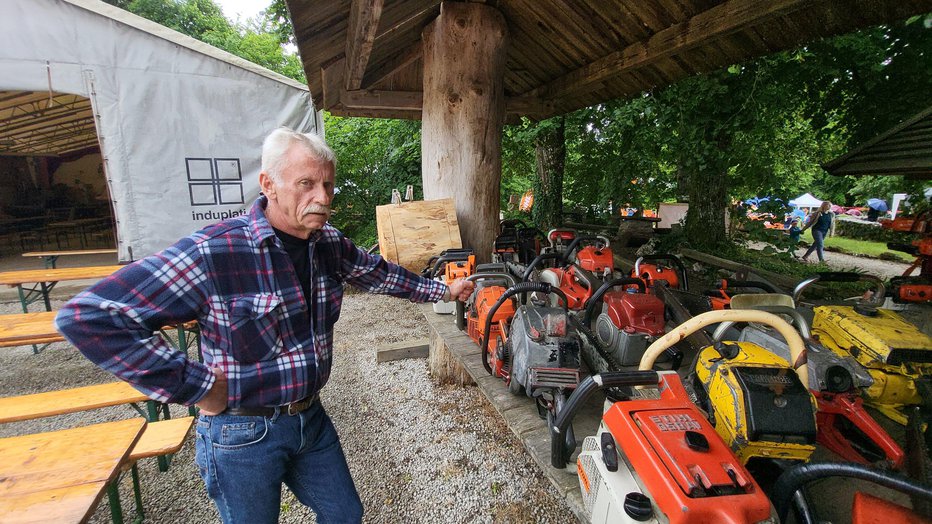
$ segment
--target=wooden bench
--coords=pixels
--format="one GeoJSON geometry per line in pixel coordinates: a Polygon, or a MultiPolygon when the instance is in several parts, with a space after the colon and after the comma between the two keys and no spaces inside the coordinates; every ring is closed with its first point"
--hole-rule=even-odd
{"type": "MultiPolygon", "coordinates": [[[[0,398],[0,423],[15,422],[96,409],[112,406],[142,402],[155,403],[145,395],[123,381],[34,394],[0,398]]],[[[148,420],[153,421],[157,419],[158,409],[150,406],[148,420]]]]}
{"type": "Polygon", "coordinates": [[[0,272],[0,285],[6,285],[12,287],[16,287],[24,313],[28,313],[28,305],[41,299],[44,303],[46,311],[52,311],[49,295],[58,282],[79,280],[96,279],[107,277],[123,267],[119,265],[109,265],[74,268],[34,270],[28,270],[0,272]],[[24,284],[33,284],[33,287],[25,288],[24,284]]]}
{"type": "MultiPolygon", "coordinates": [[[[195,421],[194,417],[188,417],[166,420],[149,423],[139,440],[131,451],[128,460],[123,464],[122,474],[129,470],[131,474],[136,512],[134,523],[141,523],[144,518],[144,512],[137,466],[137,461],[146,458],[155,457],[168,460],[173,455],[178,452],[185,443],[195,421]]],[[[108,495],[113,523],[118,524],[123,523],[123,515],[119,492],[119,477],[108,485],[108,495]]]]}

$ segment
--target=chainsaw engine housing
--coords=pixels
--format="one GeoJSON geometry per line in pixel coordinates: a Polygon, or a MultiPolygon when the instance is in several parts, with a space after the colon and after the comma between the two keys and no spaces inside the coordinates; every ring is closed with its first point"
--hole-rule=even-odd
{"type": "Polygon", "coordinates": [[[608,291],[603,297],[603,309],[596,321],[596,334],[599,340],[613,355],[618,363],[624,366],[636,366],[639,362],[649,344],[658,336],[664,334],[664,304],[657,296],[640,293],[631,293],[624,291],[608,291]]]}
{"type": "Polygon", "coordinates": [[[722,440],[689,398],[676,373],[661,373],[660,394],[611,404],[604,414],[598,434],[586,438],[576,462],[586,515],[592,523],[719,523],[726,524],[774,522],[769,500],[740,461],[722,440]],[[610,471],[608,465],[614,462],[607,457],[617,450],[617,469],[610,471]],[[607,449],[604,442],[615,444],[607,449]]]}
{"type": "Polygon", "coordinates": [[[532,396],[541,388],[575,388],[579,381],[580,351],[580,337],[569,327],[567,315],[563,308],[543,307],[523,305],[516,310],[506,345],[510,356],[511,365],[510,369],[511,381],[523,386],[528,396],[532,396]]]}

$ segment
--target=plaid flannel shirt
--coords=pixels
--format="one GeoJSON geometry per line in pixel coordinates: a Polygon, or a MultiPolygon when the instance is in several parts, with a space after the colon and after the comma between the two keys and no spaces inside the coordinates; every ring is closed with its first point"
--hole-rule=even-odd
{"type": "Polygon", "coordinates": [[[208,227],[180,241],[161,252],[130,264],[73,298],[57,313],[57,329],[90,360],[158,401],[195,404],[209,391],[215,379],[208,367],[221,367],[228,379],[230,407],[277,406],[300,400],[322,389],[331,372],[333,327],[340,315],[344,281],[369,292],[387,294],[417,302],[439,301],[448,288],[442,283],[427,279],[360,249],[329,224],[312,235],[310,244],[312,301],[307,304],[292,263],[265,216],[266,197],[260,196],[248,215],[233,218],[208,227]],[[199,322],[204,364],[190,359],[158,334],[159,327],[195,320],[199,322]]]}

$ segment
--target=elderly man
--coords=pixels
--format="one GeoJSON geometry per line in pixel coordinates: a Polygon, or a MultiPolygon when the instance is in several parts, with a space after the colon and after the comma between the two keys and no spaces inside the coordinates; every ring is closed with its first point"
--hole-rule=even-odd
{"type": "Polygon", "coordinates": [[[388,294],[418,302],[467,298],[474,284],[460,280],[449,286],[421,277],[356,247],[328,222],[334,190],[335,154],[319,136],[278,129],[264,140],[259,181],[263,193],[247,215],[220,222],[183,239],[159,253],[129,265],[73,298],[57,315],[57,327],[88,359],[159,401],[199,406],[195,462],[224,522],[262,523],[278,521],[282,481],[316,513],[319,522],[360,522],[363,510],[336,432],[318,397],[331,372],[333,326],[340,314],[344,281],[369,292],[388,294]],[[204,364],[192,360],[154,333],[163,326],[197,319],[200,325],[204,364]]]}

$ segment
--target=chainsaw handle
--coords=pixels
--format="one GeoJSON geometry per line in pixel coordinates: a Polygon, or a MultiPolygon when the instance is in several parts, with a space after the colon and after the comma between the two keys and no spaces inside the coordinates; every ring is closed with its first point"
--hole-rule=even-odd
{"type": "Polygon", "coordinates": [[[604,246],[603,249],[610,247],[610,243],[607,237],[600,235],[585,235],[581,236],[577,236],[568,246],[563,255],[563,260],[564,264],[569,263],[569,257],[580,243],[584,241],[597,241],[602,242],[604,246]]]}
{"type": "Polygon", "coordinates": [[[527,267],[521,278],[521,282],[527,282],[534,269],[545,260],[553,259],[562,261],[563,255],[560,253],[550,252],[552,253],[543,253],[538,255],[527,267]]]}
{"type": "Polygon", "coordinates": [[[487,314],[480,350],[482,350],[483,364],[490,376],[493,372],[491,366],[488,361],[488,355],[487,346],[489,342],[490,331],[493,317],[502,304],[515,294],[533,292],[553,293],[563,298],[564,306],[564,310],[568,316],[568,301],[566,295],[558,288],[553,287],[549,283],[541,282],[521,282],[507,289],[491,308],[487,314]]]}
{"type": "Polygon", "coordinates": [[[638,286],[640,293],[646,293],[646,286],[642,279],[636,278],[626,277],[612,280],[605,283],[599,287],[587,302],[583,320],[583,325],[588,327],[590,325],[591,315],[597,304],[601,301],[604,294],[610,289],[617,286],[633,284],[638,286]]]}
{"type": "Polygon", "coordinates": [[[637,277],[641,277],[640,268],[640,264],[649,261],[666,261],[671,262],[673,266],[675,266],[681,278],[681,290],[689,290],[686,268],[678,256],[670,254],[653,254],[651,255],[643,255],[635,260],[634,268],[634,272],[637,277]]]}
{"type": "Polygon", "coordinates": [[[623,371],[619,372],[607,372],[587,377],[582,380],[567,400],[560,412],[556,414],[556,419],[550,428],[551,442],[551,463],[554,468],[565,469],[569,456],[564,445],[565,441],[564,436],[577,412],[596,391],[617,387],[652,386],[657,387],[659,380],[659,374],[654,371],[623,371]]]}
{"type": "Polygon", "coordinates": [[[874,467],[858,464],[835,462],[811,462],[793,466],[782,473],[775,483],[770,495],[780,521],[785,523],[794,494],[813,481],[829,477],[846,477],[864,480],[898,491],[911,496],[928,500],[932,500],[932,487],[901,475],[878,470],[874,467]]]}
{"type": "MultiPolygon", "coordinates": [[[[808,324],[803,316],[795,309],[787,306],[769,305],[758,305],[748,309],[752,309],[776,314],[790,316],[792,323],[798,330],[800,335],[805,342],[811,339],[811,332],[808,324]]],[[[735,324],[735,321],[725,321],[720,324],[713,333],[713,341],[718,344],[724,335],[728,328],[735,324]]]]}
{"type": "Polygon", "coordinates": [[[554,234],[559,233],[571,233],[575,239],[577,232],[575,229],[567,228],[555,228],[548,231],[546,238],[550,244],[551,248],[555,248],[556,239],[554,238],[554,234]]]}
{"type": "Polygon", "coordinates": [[[798,376],[804,387],[809,390],[808,379],[808,369],[804,342],[797,331],[784,320],[772,313],[754,310],[720,310],[706,312],[696,316],[684,322],[655,341],[649,346],[642,357],[639,366],[639,370],[651,370],[658,356],[671,346],[690,335],[709,325],[727,321],[744,322],[756,322],[771,326],[781,335],[788,344],[791,358],[790,364],[794,367],[798,376]]]}
{"type": "Polygon", "coordinates": [[[505,273],[499,273],[486,272],[482,273],[476,273],[468,276],[464,280],[471,281],[476,281],[485,279],[492,280],[500,280],[505,281],[509,286],[513,286],[517,283],[512,275],[505,273]]]}
{"type": "Polygon", "coordinates": [[[505,219],[500,222],[500,233],[503,232],[505,228],[509,227],[513,228],[517,230],[519,226],[522,228],[526,228],[528,227],[522,220],[518,219],[505,219]]]}
{"type": "Polygon", "coordinates": [[[792,295],[794,303],[798,303],[805,289],[817,282],[853,282],[866,281],[876,283],[876,289],[874,302],[882,301],[886,291],[885,285],[881,279],[873,275],[869,275],[851,272],[820,272],[800,282],[794,290],[792,295]]]}

